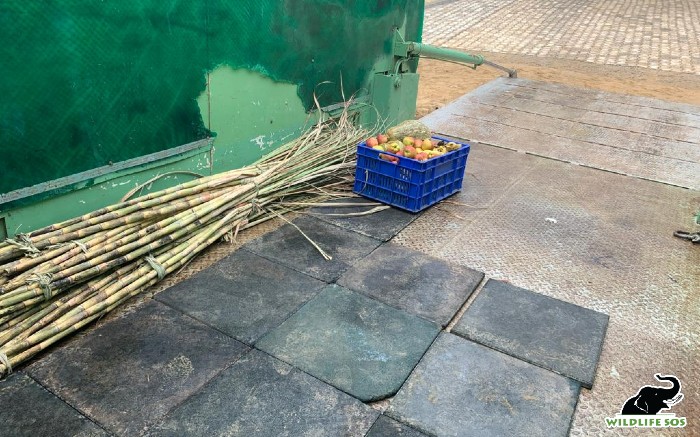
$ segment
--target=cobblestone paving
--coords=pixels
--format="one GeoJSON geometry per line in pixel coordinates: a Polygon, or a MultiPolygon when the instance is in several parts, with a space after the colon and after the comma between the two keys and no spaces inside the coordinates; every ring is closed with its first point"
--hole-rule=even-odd
{"type": "Polygon", "coordinates": [[[425,15],[424,42],[431,44],[473,51],[484,51],[574,60],[600,64],[639,67],[682,73],[700,74],[700,0],[441,0],[427,2],[425,15]]]}

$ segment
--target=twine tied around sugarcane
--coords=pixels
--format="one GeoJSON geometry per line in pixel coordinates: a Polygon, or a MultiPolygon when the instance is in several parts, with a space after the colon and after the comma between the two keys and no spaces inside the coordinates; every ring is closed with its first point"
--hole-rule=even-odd
{"type": "Polygon", "coordinates": [[[250,201],[251,206],[251,210],[248,215],[248,216],[257,214],[261,212],[263,212],[263,210],[256,198],[255,198],[250,201]]]}
{"type": "Polygon", "coordinates": [[[78,247],[80,248],[80,249],[83,253],[87,254],[88,250],[87,245],[83,243],[76,240],[74,240],[70,242],[73,243],[78,247]]]}
{"type": "Polygon", "coordinates": [[[145,261],[156,271],[158,278],[158,280],[162,280],[166,275],[166,270],[154,257],[149,255],[150,256],[145,257],[145,261]]]}
{"type": "Polygon", "coordinates": [[[6,242],[16,247],[20,250],[24,252],[26,256],[31,257],[35,257],[39,255],[40,251],[39,249],[35,247],[29,236],[25,234],[18,234],[15,239],[6,238],[6,242]]]}
{"type": "Polygon", "coordinates": [[[66,242],[48,246],[45,248],[50,250],[59,248],[64,247],[71,244],[75,244],[83,253],[87,254],[88,250],[88,249],[87,245],[77,240],[73,240],[66,242]]]}
{"type": "Polygon", "coordinates": [[[8,375],[12,373],[12,367],[9,359],[5,353],[0,351],[0,364],[2,364],[5,366],[6,370],[5,374],[8,375]]]}
{"type": "Polygon", "coordinates": [[[48,301],[52,297],[51,288],[51,284],[53,275],[49,273],[34,273],[26,280],[27,284],[38,283],[43,293],[45,300],[48,301]]]}

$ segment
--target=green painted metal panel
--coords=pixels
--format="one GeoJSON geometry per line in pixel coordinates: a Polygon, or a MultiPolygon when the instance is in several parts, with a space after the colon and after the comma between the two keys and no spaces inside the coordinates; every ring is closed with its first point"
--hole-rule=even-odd
{"type": "MultiPolygon", "coordinates": [[[[96,205],[102,206],[116,203],[133,189],[142,185],[158,175],[164,175],[161,179],[147,185],[138,193],[147,193],[151,191],[159,190],[188,181],[196,177],[188,174],[175,172],[198,172],[203,175],[208,174],[210,154],[209,147],[203,147],[175,156],[144,165],[138,165],[93,178],[67,191],[56,191],[50,196],[45,198],[40,202],[12,209],[3,213],[5,232],[11,236],[19,232],[28,232],[54,222],[59,222],[94,210],[96,205]]],[[[4,231],[0,227],[0,234],[4,231]]]]}
{"type": "Polygon", "coordinates": [[[367,111],[363,114],[362,122],[366,124],[371,125],[378,123],[390,126],[407,119],[414,118],[416,111],[416,97],[418,89],[419,75],[416,73],[404,73],[400,74],[376,74],[374,78],[372,89],[372,103],[375,110],[367,111]]]}
{"type": "Polygon", "coordinates": [[[275,81],[260,73],[244,69],[234,69],[224,64],[211,72],[209,78],[210,95],[202,94],[198,100],[206,124],[217,133],[215,150],[214,173],[251,163],[280,144],[299,135],[301,129],[317,119],[309,116],[298,95],[298,87],[292,84],[275,81]]]}
{"type": "MultiPolygon", "coordinates": [[[[0,94],[0,214],[11,234],[19,223],[24,231],[99,207],[121,197],[122,172],[138,173],[143,181],[173,165],[172,160],[158,158],[133,167],[100,176],[102,183],[84,174],[130,160],[152,157],[193,141],[214,138],[210,171],[217,172],[245,165],[290,139],[317,116],[313,113],[316,98],[322,107],[342,100],[343,96],[363,96],[364,101],[386,103],[368,94],[377,92],[395,100],[394,92],[381,92],[373,79],[376,73],[394,72],[393,31],[397,27],[407,40],[421,41],[424,0],[381,0],[376,2],[329,0],[125,0],[110,2],[94,0],[54,0],[50,2],[7,0],[0,3],[0,94]],[[92,186],[101,184],[100,195],[92,195],[92,186]],[[115,188],[107,180],[119,181],[115,188]]],[[[183,159],[177,168],[196,170],[201,163],[183,159]]],[[[405,99],[415,99],[415,91],[404,86],[405,99]]],[[[416,63],[411,62],[408,71],[415,71],[416,63]]]]}
{"type": "MultiPolygon", "coordinates": [[[[109,2],[93,0],[56,0],[49,2],[6,0],[0,6],[0,95],[0,141],[3,155],[0,194],[104,165],[181,145],[211,135],[196,100],[206,89],[208,73],[223,65],[256,71],[277,81],[295,85],[304,110],[312,109],[314,89],[323,105],[340,100],[340,76],[349,95],[367,87],[372,71],[383,56],[388,63],[393,26],[409,28],[417,34],[422,18],[422,0],[387,0],[374,2],[330,0],[247,0],[124,0],[109,2]]],[[[245,126],[249,120],[243,115],[237,124],[245,126]]]]}
{"type": "Polygon", "coordinates": [[[206,2],[166,0],[126,0],[105,2],[85,0],[56,0],[48,2],[17,0],[4,0],[0,9],[0,96],[0,143],[4,159],[1,164],[0,193],[6,192],[188,143],[209,136],[194,98],[205,88],[207,59],[205,31],[206,2]]]}

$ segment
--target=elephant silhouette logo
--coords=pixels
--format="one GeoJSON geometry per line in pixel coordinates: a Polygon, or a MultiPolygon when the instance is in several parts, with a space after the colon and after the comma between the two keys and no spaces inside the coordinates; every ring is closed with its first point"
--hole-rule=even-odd
{"type": "Polygon", "coordinates": [[[655,378],[661,382],[669,382],[673,385],[670,387],[648,385],[641,387],[637,393],[626,401],[621,410],[620,415],[657,415],[660,411],[669,409],[680,402],[685,397],[681,392],[681,383],[678,378],[672,375],[668,375],[654,374],[655,378]]]}

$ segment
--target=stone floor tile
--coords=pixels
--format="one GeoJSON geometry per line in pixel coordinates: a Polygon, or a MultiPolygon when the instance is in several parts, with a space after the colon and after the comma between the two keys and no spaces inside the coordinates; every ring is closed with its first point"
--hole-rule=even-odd
{"type": "Polygon", "coordinates": [[[1,426],[0,433],[5,437],[71,436],[78,437],[99,437],[109,435],[94,423],[31,379],[23,373],[11,374],[6,380],[0,382],[0,422],[1,426]]]}
{"type": "Polygon", "coordinates": [[[586,389],[592,386],[609,319],[607,315],[511,285],[505,282],[489,280],[451,332],[579,381],[586,389]]]}
{"type": "Polygon", "coordinates": [[[173,411],[160,423],[147,432],[147,436],[168,436],[179,437],[184,435],[201,436],[296,437],[301,436],[364,436],[379,413],[351,397],[285,363],[257,350],[253,350],[232,366],[224,371],[201,391],[173,411]]]}
{"type": "Polygon", "coordinates": [[[208,381],[248,350],[246,346],[198,322],[159,302],[153,301],[134,311],[114,320],[62,346],[28,367],[29,375],[114,434],[128,436],[138,435],[146,425],[155,421],[199,389],[208,381]]]}
{"type": "Polygon", "coordinates": [[[277,326],[319,291],[325,283],[244,250],[238,250],[228,257],[185,281],[181,282],[157,295],[156,299],[173,307],[245,343],[252,344],[271,329],[277,326]]]}
{"type": "Polygon", "coordinates": [[[432,346],[390,405],[387,414],[424,432],[442,436],[542,436],[551,437],[567,435],[579,392],[579,386],[575,381],[483,346],[444,332],[432,346]]]}
{"type": "Polygon", "coordinates": [[[382,414],[373,425],[369,432],[365,437],[426,437],[426,434],[419,431],[406,425],[396,421],[382,414]]]}
{"type": "Polygon", "coordinates": [[[335,285],[330,285],[282,324],[260,340],[256,347],[307,372],[312,375],[363,401],[372,401],[385,398],[396,393],[409,374],[438,334],[439,328],[434,324],[359,294],[335,285]]]}
{"type": "Polygon", "coordinates": [[[377,240],[339,227],[311,217],[300,217],[293,222],[310,238],[332,257],[332,260],[325,260],[316,248],[304,237],[300,231],[290,224],[285,225],[276,230],[246,244],[244,248],[270,260],[274,261],[326,282],[333,282],[355,262],[372,252],[381,242],[377,240]]]}
{"type": "Polygon", "coordinates": [[[384,241],[388,241],[414,220],[417,215],[393,207],[379,212],[358,216],[334,216],[334,214],[361,214],[383,205],[372,200],[363,198],[350,198],[348,199],[336,199],[326,202],[327,206],[314,207],[309,210],[316,218],[341,227],[384,241]],[[332,207],[335,203],[356,204],[358,206],[348,207],[332,207]],[[368,206],[365,204],[373,204],[368,206]]]}
{"type": "Polygon", "coordinates": [[[483,273],[461,266],[450,264],[445,261],[399,245],[389,243],[383,245],[371,254],[357,263],[339,279],[338,284],[367,295],[387,304],[425,318],[445,327],[485,276],[483,273]]]}

